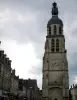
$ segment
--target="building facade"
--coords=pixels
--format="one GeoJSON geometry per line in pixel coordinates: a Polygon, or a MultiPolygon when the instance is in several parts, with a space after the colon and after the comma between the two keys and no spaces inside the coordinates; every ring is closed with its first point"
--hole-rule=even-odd
{"type": "Polygon", "coordinates": [[[40,94],[39,89],[37,85],[37,80],[35,79],[27,79],[29,80],[25,80],[26,84],[26,91],[27,95],[25,96],[27,96],[27,100],[40,100],[40,94]]]}
{"type": "Polygon", "coordinates": [[[6,55],[4,52],[4,50],[0,50],[0,100],[39,100],[40,96],[39,98],[39,90],[37,86],[37,81],[34,79],[30,80],[32,79],[25,79],[27,80],[21,79],[20,80],[19,76],[16,76],[15,73],[15,68],[14,71],[11,67],[11,61],[6,55]]]}
{"type": "Polygon", "coordinates": [[[69,84],[68,69],[67,53],[67,52],[65,48],[65,37],[63,33],[63,24],[62,20],[58,17],[58,8],[56,3],[54,1],[53,5],[52,10],[51,14],[52,12],[52,18],[48,21],[47,28],[47,33],[45,45],[45,51],[43,59],[43,76],[42,83],[43,81],[42,88],[42,100],[69,100],[69,84]]]}
{"type": "Polygon", "coordinates": [[[19,76],[16,76],[15,73],[15,69],[13,70],[11,70],[11,80],[10,93],[10,100],[17,100],[18,93],[19,91],[18,87],[19,81],[19,76]]]}
{"type": "Polygon", "coordinates": [[[11,60],[8,60],[10,59],[6,57],[6,53],[5,55],[3,50],[0,50],[0,100],[8,100],[8,94],[10,93],[10,89],[11,81],[10,82],[11,78],[11,60]]]}
{"type": "Polygon", "coordinates": [[[77,83],[75,86],[73,83],[73,87],[72,85],[70,89],[71,96],[71,100],[77,100],[77,83]]]}
{"type": "Polygon", "coordinates": [[[33,79],[25,79],[27,80],[23,79],[20,79],[18,75],[17,77],[15,74],[15,68],[14,71],[11,67],[11,61],[4,52],[4,50],[0,50],[0,100],[39,100],[40,96],[39,93],[39,89],[37,85],[37,80],[33,79]]]}
{"type": "Polygon", "coordinates": [[[19,92],[19,100],[26,100],[26,84],[24,84],[24,80],[23,79],[19,79],[19,86],[18,84],[19,92]]]}

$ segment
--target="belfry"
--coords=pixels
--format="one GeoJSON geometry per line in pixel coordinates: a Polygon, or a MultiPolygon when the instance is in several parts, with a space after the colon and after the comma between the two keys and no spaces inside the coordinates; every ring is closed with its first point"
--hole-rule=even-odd
{"type": "Polygon", "coordinates": [[[43,58],[43,70],[42,85],[42,100],[69,100],[69,84],[68,69],[67,53],[67,50],[65,48],[65,37],[63,33],[63,24],[62,20],[58,17],[58,10],[57,3],[54,2],[52,5],[52,9],[51,14],[52,12],[52,18],[48,21],[47,28],[47,33],[45,45],[45,50],[43,58]]]}

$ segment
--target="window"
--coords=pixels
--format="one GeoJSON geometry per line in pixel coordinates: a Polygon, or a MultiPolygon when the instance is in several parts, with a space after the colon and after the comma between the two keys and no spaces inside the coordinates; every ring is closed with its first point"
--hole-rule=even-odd
{"type": "Polygon", "coordinates": [[[54,35],[56,35],[57,29],[55,24],[54,27],[54,35]]]}
{"type": "Polygon", "coordinates": [[[62,30],[60,25],[59,30],[59,34],[61,35],[62,34],[62,30]]]}
{"type": "Polygon", "coordinates": [[[49,35],[51,35],[51,26],[49,26],[49,35]]]}
{"type": "Polygon", "coordinates": [[[52,39],[51,44],[51,51],[54,52],[54,39],[52,39]]]}
{"type": "Polygon", "coordinates": [[[56,50],[58,53],[59,49],[59,40],[57,38],[56,43],[56,50]]]}

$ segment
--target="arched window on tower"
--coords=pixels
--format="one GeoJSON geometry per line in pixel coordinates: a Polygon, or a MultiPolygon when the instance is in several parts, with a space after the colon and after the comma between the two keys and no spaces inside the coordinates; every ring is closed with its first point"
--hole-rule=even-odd
{"type": "Polygon", "coordinates": [[[54,52],[55,51],[55,47],[54,44],[55,46],[54,39],[52,39],[51,44],[51,51],[54,52]]]}
{"type": "Polygon", "coordinates": [[[58,53],[59,49],[59,40],[57,38],[56,43],[56,50],[58,53]]]}
{"type": "Polygon", "coordinates": [[[55,36],[57,32],[57,28],[55,24],[54,26],[54,34],[55,36]]]}
{"type": "Polygon", "coordinates": [[[49,26],[49,35],[51,35],[51,26],[49,26]]]}
{"type": "Polygon", "coordinates": [[[60,25],[59,29],[59,33],[61,36],[62,32],[62,29],[60,25]]]}

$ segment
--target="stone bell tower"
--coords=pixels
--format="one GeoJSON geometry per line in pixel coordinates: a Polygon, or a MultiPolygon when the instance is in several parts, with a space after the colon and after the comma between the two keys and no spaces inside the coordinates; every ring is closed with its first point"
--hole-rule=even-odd
{"type": "Polygon", "coordinates": [[[42,87],[42,100],[69,100],[69,84],[68,69],[67,53],[67,52],[65,48],[65,38],[63,34],[63,23],[61,19],[59,19],[58,15],[58,11],[57,4],[54,2],[52,6],[53,6],[52,9],[52,18],[48,21],[47,28],[47,33],[45,45],[45,51],[43,59],[43,72],[42,87]]]}

